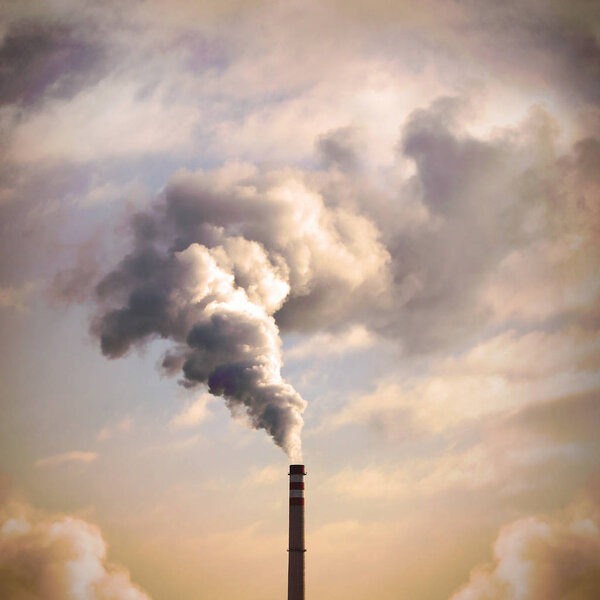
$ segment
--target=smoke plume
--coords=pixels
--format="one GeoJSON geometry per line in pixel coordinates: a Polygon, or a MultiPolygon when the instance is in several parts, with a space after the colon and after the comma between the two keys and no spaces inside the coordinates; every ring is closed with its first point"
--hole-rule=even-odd
{"type": "MultiPolygon", "coordinates": [[[[354,326],[400,341],[406,352],[433,352],[467,340],[497,316],[486,291],[502,283],[502,267],[515,257],[536,251],[542,238],[564,244],[570,261],[580,263],[584,274],[598,249],[591,232],[597,221],[584,200],[597,184],[585,169],[585,159],[598,153],[595,139],[579,143],[572,154],[552,160],[551,119],[544,111],[534,112],[515,139],[482,140],[468,135],[460,127],[461,100],[442,98],[426,110],[415,111],[407,123],[398,149],[415,163],[416,172],[400,190],[369,185],[360,161],[360,146],[352,129],[335,130],[317,140],[327,170],[311,172],[294,169],[268,170],[237,162],[212,171],[177,172],[153,206],[129,219],[133,245],[125,258],[95,286],[99,309],[92,327],[106,357],[115,358],[158,337],[174,342],[161,363],[167,375],[182,373],[183,386],[205,385],[212,394],[223,397],[234,414],[245,412],[254,428],[266,430],[289,455],[298,458],[305,400],[283,379],[280,331],[339,333],[354,326]],[[565,192],[556,171],[584,193],[576,195],[565,192]],[[571,215],[590,211],[589,233],[571,215]],[[559,232],[553,213],[565,214],[559,232]],[[581,240],[576,247],[571,243],[574,233],[581,240]],[[557,192],[537,194],[537,187],[557,192]]],[[[553,278],[557,267],[550,264],[546,270],[553,278]]]]}
{"type": "Polygon", "coordinates": [[[305,402],[281,376],[282,365],[279,334],[272,313],[288,292],[288,285],[279,276],[259,246],[239,238],[226,240],[224,244],[211,249],[194,242],[184,250],[159,254],[154,246],[144,244],[98,286],[98,294],[103,298],[126,295],[125,306],[109,310],[93,325],[101,340],[102,352],[109,357],[121,356],[134,344],[154,336],[172,339],[176,346],[164,357],[163,368],[170,373],[182,370],[186,388],[205,383],[212,394],[224,397],[231,410],[245,409],[252,425],[267,431],[291,457],[300,454],[300,433],[305,402]],[[246,274],[247,289],[238,285],[234,274],[236,265],[240,274],[246,274]],[[236,251],[240,252],[240,261],[236,263],[236,251]]]}
{"type": "Polygon", "coordinates": [[[174,346],[163,359],[163,367],[169,375],[182,371],[184,386],[207,385],[211,393],[224,397],[232,412],[245,410],[253,427],[266,430],[289,455],[298,458],[304,401],[281,377],[282,363],[278,322],[320,326],[325,322],[333,323],[374,303],[389,288],[387,266],[389,255],[378,239],[378,230],[370,220],[345,207],[327,207],[322,196],[309,188],[302,173],[283,171],[262,173],[246,165],[233,165],[211,173],[178,173],[152,210],[135,215],[131,220],[133,250],[98,285],[95,292],[102,309],[91,329],[99,337],[103,353],[110,358],[120,357],[132,347],[157,337],[174,341],[174,346]]]}
{"type": "Polygon", "coordinates": [[[102,309],[92,325],[106,357],[122,357],[130,348],[158,337],[174,342],[161,363],[167,374],[183,373],[182,384],[189,388],[203,383],[213,395],[222,396],[234,414],[244,410],[254,428],[265,430],[292,458],[300,458],[302,418],[306,403],[282,377],[281,341],[275,317],[285,301],[304,313],[308,310],[318,322],[337,312],[345,313],[354,299],[379,293],[385,286],[381,281],[388,255],[377,240],[377,231],[370,221],[348,210],[326,208],[321,197],[305,188],[300,177],[287,172],[260,174],[250,167],[237,165],[212,173],[178,173],[152,210],[135,215],[130,221],[134,249],[97,285],[96,295],[102,309]]]}

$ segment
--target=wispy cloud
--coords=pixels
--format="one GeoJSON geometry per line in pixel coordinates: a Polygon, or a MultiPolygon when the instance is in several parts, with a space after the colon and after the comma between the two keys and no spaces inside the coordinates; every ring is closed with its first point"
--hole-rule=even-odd
{"type": "Polygon", "coordinates": [[[341,333],[322,333],[316,334],[298,343],[285,353],[285,358],[291,360],[301,360],[309,358],[324,357],[346,354],[366,349],[373,346],[377,340],[377,336],[361,325],[356,325],[341,333]]]}
{"type": "Polygon", "coordinates": [[[472,446],[462,451],[451,451],[426,459],[420,458],[407,461],[400,467],[387,468],[375,465],[359,469],[346,469],[332,476],[326,484],[327,489],[351,500],[367,500],[396,501],[401,499],[431,497],[446,493],[450,490],[474,493],[494,489],[496,494],[504,496],[520,492],[531,487],[532,473],[536,473],[535,486],[540,489],[551,483],[541,474],[544,470],[558,465],[579,466],[584,458],[586,450],[574,443],[553,444],[519,435],[507,434],[472,446]],[[506,451],[508,445],[512,450],[506,451]]]}
{"type": "Polygon", "coordinates": [[[464,423],[496,415],[504,415],[563,396],[588,392],[598,388],[600,339],[595,331],[587,331],[578,327],[573,327],[552,333],[536,331],[520,335],[515,331],[507,331],[476,344],[465,352],[436,363],[426,373],[404,379],[394,378],[381,381],[375,391],[356,398],[324,424],[324,429],[334,429],[352,423],[371,424],[390,434],[409,429],[439,433],[464,423]]]}
{"type": "Polygon", "coordinates": [[[171,419],[171,424],[178,427],[193,427],[205,421],[211,417],[211,413],[209,410],[208,405],[211,400],[211,396],[208,394],[202,394],[195,400],[186,404],[182,410],[171,419]]]}
{"type": "Polygon", "coordinates": [[[157,451],[164,452],[184,452],[197,446],[203,439],[200,434],[195,434],[186,437],[147,447],[145,452],[150,453],[157,451]]]}
{"type": "Polygon", "coordinates": [[[130,432],[134,426],[134,422],[132,418],[128,416],[117,422],[113,424],[104,426],[97,434],[97,439],[100,441],[104,441],[112,437],[118,433],[123,433],[130,432]]]}
{"type": "Polygon", "coordinates": [[[269,486],[281,482],[283,470],[280,464],[276,464],[274,465],[268,465],[260,469],[254,469],[251,473],[242,483],[242,485],[252,488],[256,486],[269,486]]]}
{"type": "Polygon", "coordinates": [[[76,464],[87,465],[97,460],[98,456],[97,452],[81,451],[72,451],[39,459],[34,463],[36,467],[42,468],[45,467],[54,467],[66,464],[76,464]]]}
{"type": "Polygon", "coordinates": [[[36,287],[33,283],[29,282],[19,287],[12,287],[14,286],[0,288],[0,308],[14,308],[18,310],[25,310],[27,299],[36,287]]]}

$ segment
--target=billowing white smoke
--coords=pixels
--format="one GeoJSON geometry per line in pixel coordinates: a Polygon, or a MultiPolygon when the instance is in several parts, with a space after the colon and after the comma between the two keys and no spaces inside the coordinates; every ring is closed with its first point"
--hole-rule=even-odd
{"type": "Polygon", "coordinates": [[[104,355],[118,358],[133,346],[160,336],[175,342],[164,358],[163,367],[168,374],[183,372],[185,386],[206,385],[211,393],[223,397],[233,413],[245,411],[253,428],[263,429],[295,460],[301,457],[301,432],[306,401],[282,378],[281,342],[275,316],[290,302],[301,313],[318,322],[337,313],[346,315],[349,305],[370,295],[376,297],[385,287],[387,253],[377,240],[378,231],[369,220],[346,209],[328,209],[319,195],[306,189],[300,177],[284,171],[260,176],[254,169],[239,165],[208,174],[179,173],[153,210],[134,216],[131,222],[135,240],[133,250],[95,288],[101,311],[91,329],[100,339],[104,355]]]}
{"type": "Polygon", "coordinates": [[[291,386],[283,381],[280,373],[282,365],[279,332],[271,313],[279,307],[289,290],[287,283],[278,277],[269,264],[263,251],[257,244],[239,238],[226,241],[229,254],[222,245],[212,250],[195,243],[175,256],[186,275],[185,284],[176,290],[171,303],[181,313],[187,311],[191,319],[185,345],[171,353],[165,361],[171,364],[181,364],[187,382],[206,382],[211,393],[224,397],[232,410],[244,406],[252,425],[257,428],[264,428],[292,459],[301,458],[301,442],[302,414],[306,403],[291,386]],[[241,259],[247,262],[239,268],[249,267],[245,274],[247,289],[236,286],[233,272],[219,265],[230,263],[237,250],[242,252],[241,259]]]}
{"type": "Polygon", "coordinates": [[[148,596],[130,580],[129,572],[106,562],[107,546],[99,529],[86,521],[68,516],[46,517],[22,502],[4,501],[0,506],[0,598],[14,600],[150,600],[148,596]]]}

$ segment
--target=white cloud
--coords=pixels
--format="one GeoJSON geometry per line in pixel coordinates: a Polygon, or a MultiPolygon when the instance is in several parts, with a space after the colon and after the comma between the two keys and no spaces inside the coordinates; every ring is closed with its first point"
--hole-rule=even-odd
{"type": "Polygon", "coordinates": [[[561,600],[568,598],[575,600],[586,600],[597,597],[600,593],[600,535],[597,508],[589,505],[586,510],[572,506],[563,514],[527,517],[505,526],[501,529],[494,545],[494,562],[471,571],[469,583],[452,596],[451,600],[561,600]]]}
{"type": "Polygon", "coordinates": [[[95,526],[83,520],[69,516],[46,516],[9,496],[0,506],[0,597],[5,598],[41,598],[49,600],[149,600],[148,596],[132,582],[126,570],[107,562],[107,545],[100,530],[95,526]]]}

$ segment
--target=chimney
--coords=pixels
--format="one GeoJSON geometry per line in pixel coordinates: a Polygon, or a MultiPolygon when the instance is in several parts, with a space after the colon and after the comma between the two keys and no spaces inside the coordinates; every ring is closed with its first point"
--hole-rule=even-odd
{"type": "Polygon", "coordinates": [[[304,478],[305,474],[304,465],[295,464],[290,466],[289,474],[290,478],[289,509],[289,536],[288,559],[288,600],[305,600],[305,557],[304,522],[304,478]]]}

